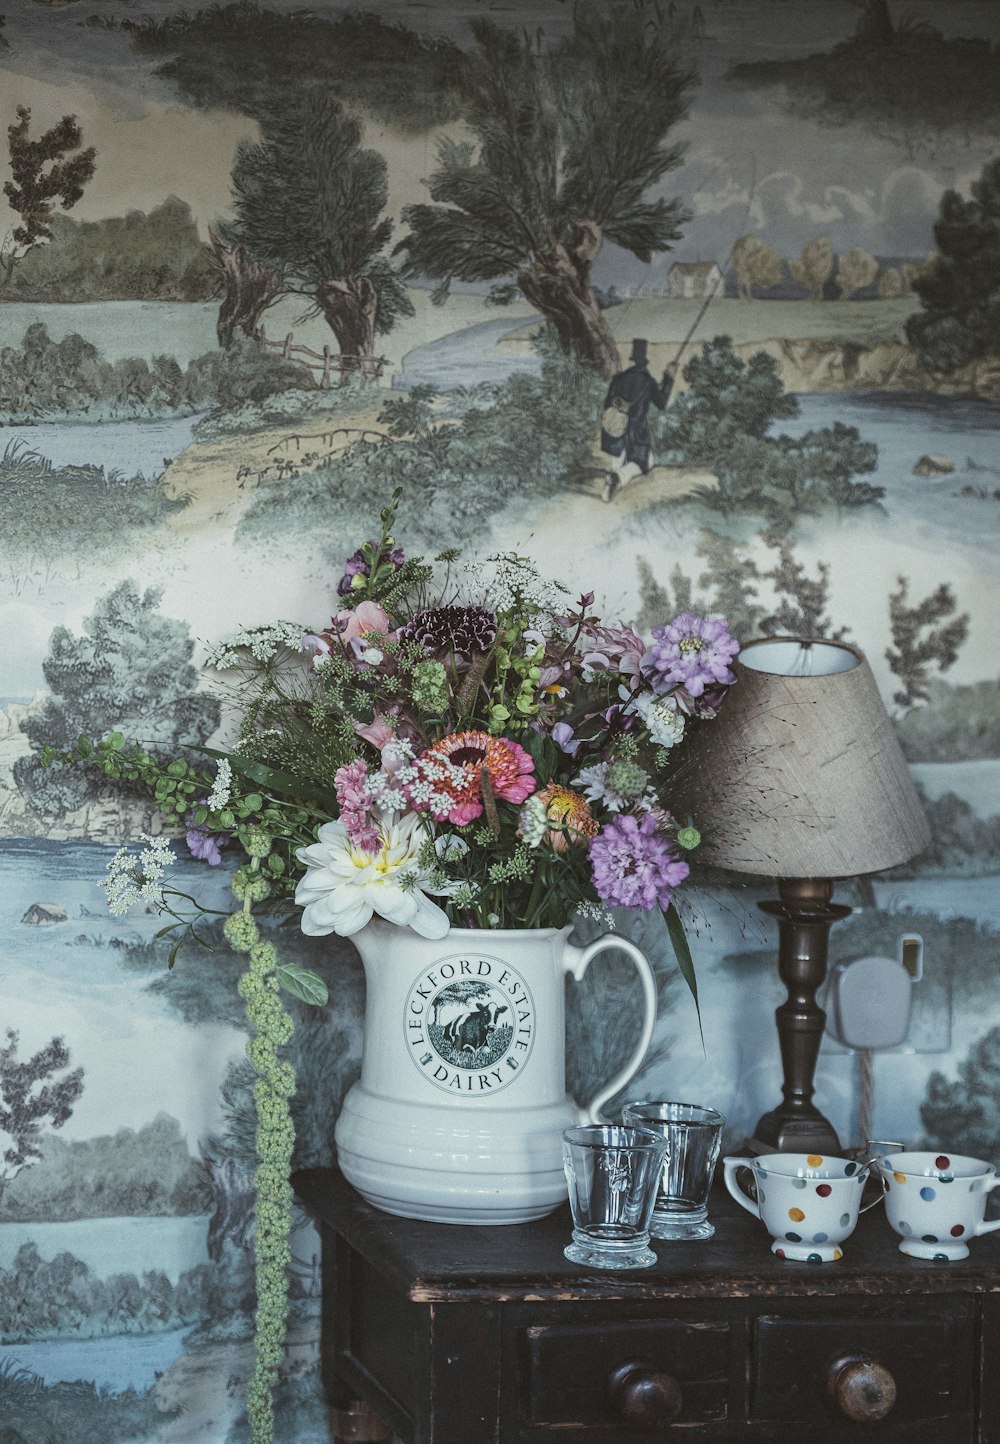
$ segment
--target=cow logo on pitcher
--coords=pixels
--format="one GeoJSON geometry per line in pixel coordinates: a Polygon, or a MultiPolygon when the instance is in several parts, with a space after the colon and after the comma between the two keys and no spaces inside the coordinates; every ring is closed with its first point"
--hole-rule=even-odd
{"type": "Polygon", "coordinates": [[[407,995],[405,1025],[408,1052],[428,1081],[447,1092],[486,1097],[511,1084],[531,1053],[535,1024],[534,1002],[522,976],[504,960],[479,953],[447,955],[421,974],[407,995]]]}

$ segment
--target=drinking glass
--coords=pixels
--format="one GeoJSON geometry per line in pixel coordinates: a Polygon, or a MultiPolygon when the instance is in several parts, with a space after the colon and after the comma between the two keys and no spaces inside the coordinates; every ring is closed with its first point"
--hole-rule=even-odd
{"type": "Polygon", "coordinates": [[[656,1262],[656,1255],[649,1246],[649,1225],[666,1148],[665,1140],[656,1132],[641,1127],[607,1124],[585,1124],[566,1129],[562,1135],[563,1157],[573,1223],[572,1243],[564,1249],[565,1256],[576,1263],[606,1269],[646,1268],[656,1262]]]}
{"type": "Polygon", "coordinates": [[[725,1117],[714,1108],[672,1101],[639,1100],[625,1104],[622,1121],[627,1125],[654,1130],[665,1140],[666,1152],[649,1231],[654,1238],[676,1241],[708,1239],[714,1234],[715,1228],[708,1218],[707,1203],[721,1146],[725,1117]]]}

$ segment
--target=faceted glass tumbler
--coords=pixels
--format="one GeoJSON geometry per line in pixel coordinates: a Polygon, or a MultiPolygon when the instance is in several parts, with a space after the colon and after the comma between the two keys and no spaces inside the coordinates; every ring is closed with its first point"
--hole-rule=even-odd
{"type": "Polygon", "coordinates": [[[648,1267],[657,1261],[649,1242],[649,1225],[667,1146],[659,1133],[639,1127],[608,1124],[589,1124],[572,1127],[562,1133],[563,1156],[573,1223],[572,1243],[564,1249],[565,1256],[576,1263],[603,1269],[627,1269],[648,1267]]]}
{"type": "Polygon", "coordinates": [[[670,1101],[641,1100],[625,1104],[622,1121],[627,1125],[655,1130],[666,1143],[666,1153],[649,1230],[654,1238],[678,1241],[708,1239],[714,1234],[715,1228],[708,1218],[707,1204],[721,1145],[725,1118],[720,1112],[709,1107],[670,1101]]]}

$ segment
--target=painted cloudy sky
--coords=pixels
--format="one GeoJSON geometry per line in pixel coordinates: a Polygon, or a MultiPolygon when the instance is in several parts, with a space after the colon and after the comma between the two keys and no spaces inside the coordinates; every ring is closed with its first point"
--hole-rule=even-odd
{"type": "MultiPolygon", "coordinates": [[[[793,60],[828,52],[855,32],[863,8],[849,0],[638,0],[670,13],[701,79],[682,136],[687,148],[684,166],[670,177],[669,186],[686,196],[695,213],[674,253],[648,268],[608,245],[594,275],[601,284],[656,280],[674,259],[721,259],[737,234],[754,229],[788,257],[821,232],[837,253],[859,245],[880,256],[923,258],[933,246],[931,226],[944,187],[966,188],[994,147],[973,124],[889,126],[858,122],[826,124],[789,111],[783,85],[749,86],[733,78],[734,65],[793,60]]],[[[41,125],[72,108],[105,161],[74,214],[81,219],[119,213],[125,203],[146,209],[172,190],[191,204],[203,229],[227,209],[229,168],[235,144],[252,130],[246,118],[220,112],[196,112],[182,107],[168,86],[141,68],[126,36],[101,27],[92,0],[73,0],[61,5],[5,0],[7,49],[1,57],[6,105],[31,104],[41,125]]],[[[482,13],[545,40],[570,24],[571,6],[566,0],[517,0],[493,4],[480,0],[451,4],[378,0],[381,18],[465,41],[469,17],[482,13]]],[[[948,38],[971,37],[994,44],[1000,39],[1000,7],[992,0],[947,0],[904,4],[888,0],[894,26],[934,25],[948,38]]],[[[389,159],[393,208],[420,197],[419,179],[433,167],[433,140],[369,130],[367,139],[389,159]]],[[[116,0],[105,12],[111,20],[177,13],[178,6],[153,0],[116,0]]],[[[273,0],[269,8],[302,9],[299,0],[273,0]]],[[[311,8],[330,17],[342,9],[321,1],[311,8]]],[[[937,108],[928,93],[928,117],[937,108]]]]}

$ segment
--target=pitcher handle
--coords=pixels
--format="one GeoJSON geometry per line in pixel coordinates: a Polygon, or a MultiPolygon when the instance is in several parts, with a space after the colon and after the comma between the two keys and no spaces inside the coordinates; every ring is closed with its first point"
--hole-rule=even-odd
{"type": "Polygon", "coordinates": [[[625,953],[636,966],[643,989],[644,1017],[639,1039],[627,1062],[604,1087],[597,1092],[584,1109],[579,1110],[581,1122],[597,1123],[605,1121],[601,1116],[601,1110],[606,1102],[624,1087],[638,1071],[646,1055],[653,1033],[657,1012],[655,979],[650,964],[644,953],[631,941],[615,934],[606,934],[582,949],[568,942],[564,943],[563,968],[578,982],[582,979],[591,960],[600,952],[613,948],[625,953]]]}

